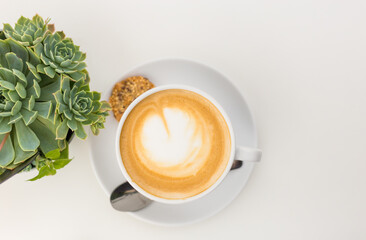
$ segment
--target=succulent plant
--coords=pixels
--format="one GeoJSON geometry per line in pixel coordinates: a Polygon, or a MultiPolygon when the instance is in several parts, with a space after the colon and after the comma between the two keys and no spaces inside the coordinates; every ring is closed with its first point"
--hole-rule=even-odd
{"type": "Polygon", "coordinates": [[[81,79],[86,79],[87,72],[85,71],[86,65],[84,61],[87,55],[79,50],[79,46],[74,45],[73,41],[69,38],[65,38],[65,34],[62,32],[56,32],[55,34],[51,34],[46,37],[43,42],[38,43],[35,47],[35,52],[37,56],[39,56],[43,63],[36,66],[38,71],[47,75],[52,78],[54,77],[56,73],[69,75],[75,82],[81,79]]]}
{"type": "Polygon", "coordinates": [[[12,38],[17,41],[24,46],[34,46],[43,40],[49,31],[53,31],[53,25],[48,24],[49,20],[44,21],[39,15],[35,15],[32,20],[24,17],[20,17],[14,28],[8,24],[4,24],[3,32],[6,38],[12,38]]]}
{"type": "MultiPolygon", "coordinates": [[[[53,112],[54,105],[47,95],[47,92],[41,95],[41,88],[42,76],[38,74],[35,67],[40,61],[30,49],[24,47],[19,43],[11,39],[0,40],[0,50],[1,54],[0,61],[0,132],[2,140],[9,135],[9,140],[4,140],[4,145],[0,153],[0,166],[11,168],[27,159],[36,152],[39,146],[46,154],[63,147],[64,143],[59,142],[55,139],[47,140],[39,138],[55,136],[55,124],[59,122],[53,112]]],[[[54,79],[48,79],[42,83],[45,91],[54,85],[59,85],[60,80],[54,79]]]]}
{"type": "Polygon", "coordinates": [[[57,139],[65,139],[68,129],[72,129],[79,138],[84,139],[87,137],[83,125],[91,125],[95,135],[99,133],[98,129],[102,128],[105,118],[108,115],[109,105],[106,101],[100,101],[100,93],[93,91],[91,93],[89,86],[83,79],[73,82],[69,77],[65,76],[61,81],[61,89],[55,93],[55,97],[57,104],[56,108],[58,113],[61,114],[63,119],[57,128],[57,139]]]}
{"type": "Polygon", "coordinates": [[[64,32],[57,32],[52,35],[53,27],[36,14],[32,20],[22,17],[17,22],[14,29],[8,24],[4,24],[4,30],[0,32],[0,175],[17,167],[23,162],[37,154],[34,161],[24,170],[35,168],[40,172],[33,180],[55,174],[57,169],[61,168],[71,161],[68,157],[68,145],[66,138],[71,129],[80,138],[85,139],[87,135],[84,129],[84,125],[90,125],[93,134],[97,135],[100,129],[104,128],[104,123],[111,106],[105,101],[100,101],[100,93],[89,90],[89,83],[90,79],[84,62],[86,55],[79,50],[79,46],[74,45],[70,38],[65,38],[64,32]]]}

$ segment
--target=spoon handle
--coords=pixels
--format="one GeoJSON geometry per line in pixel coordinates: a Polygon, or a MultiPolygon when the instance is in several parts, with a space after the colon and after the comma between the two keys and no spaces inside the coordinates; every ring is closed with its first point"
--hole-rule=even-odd
{"type": "Polygon", "coordinates": [[[243,163],[243,161],[239,160],[234,160],[232,166],[230,170],[234,170],[239,168],[242,167],[243,163]]]}

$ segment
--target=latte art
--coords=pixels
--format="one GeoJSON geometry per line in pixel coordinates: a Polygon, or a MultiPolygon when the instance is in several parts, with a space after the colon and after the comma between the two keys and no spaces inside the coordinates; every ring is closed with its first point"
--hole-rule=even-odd
{"type": "Polygon", "coordinates": [[[138,156],[146,166],[163,175],[174,177],[186,177],[190,175],[194,175],[207,158],[211,147],[209,138],[204,133],[208,131],[207,127],[202,119],[197,119],[198,115],[191,111],[194,109],[163,108],[161,114],[152,112],[150,116],[146,116],[142,130],[140,135],[135,137],[137,145],[141,146],[138,156]],[[165,170],[169,167],[169,171],[165,170]]]}
{"type": "Polygon", "coordinates": [[[122,129],[120,145],[123,164],[134,182],[147,192],[156,196],[168,199],[182,199],[196,195],[210,187],[221,175],[225,169],[229,158],[231,144],[229,130],[224,118],[216,107],[209,101],[200,95],[187,90],[171,89],[152,94],[137,104],[127,117],[122,129]]]}

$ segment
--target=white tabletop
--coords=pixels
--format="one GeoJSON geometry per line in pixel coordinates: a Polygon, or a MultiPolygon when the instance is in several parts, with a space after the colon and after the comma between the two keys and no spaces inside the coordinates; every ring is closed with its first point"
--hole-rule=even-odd
{"type": "Polygon", "coordinates": [[[87,54],[88,69],[91,75],[93,88],[97,90],[107,78],[117,81],[122,74],[133,66],[155,58],[168,57],[182,57],[206,63],[228,75],[244,95],[255,116],[259,135],[259,145],[263,150],[263,160],[255,169],[246,187],[237,199],[221,213],[203,222],[184,227],[167,228],[150,225],[112,209],[92,170],[87,142],[76,140],[71,144],[71,154],[75,159],[56,175],[34,182],[26,182],[34,173],[22,174],[0,186],[0,239],[80,239],[84,240],[107,239],[282,239],[366,239],[366,52],[366,5],[364,1],[347,1],[319,0],[303,1],[281,0],[215,1],[185,0],[85,1],[65,0],[56,2],[33,0],[10,0],[1,3],[1,22],[14,23],[21,14],[31,18],[36,12],[45,17],[51,17],[58,30],[64,30],[87,54]]]}

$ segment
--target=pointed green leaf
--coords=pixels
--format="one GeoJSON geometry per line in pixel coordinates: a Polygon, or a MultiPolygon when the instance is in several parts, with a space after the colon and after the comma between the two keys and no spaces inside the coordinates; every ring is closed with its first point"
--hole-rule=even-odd
{"type": "Polygon", "coordinates": [[[67,134],[69,129],[67,125],[67,120],[63,120],[65,121],[62,121],[59,125],[56,130],[56,139],[57,139],[61,140],[66,138],[67,134]]]}
{"type": "Polygon", "coordinates": [[[61,62],[62,64],[64,62],[64,58],[60,56],[56,56],[58,55],[54,56],[56,62],[62,66],[61,62]]]}
{"type": "Polygon", "coordinates": [[[77,122],[77,130],[75,132],[76,136],[80,138],[81,139],[86,139],[87,135],[84,129],[82,124],[79,122],[77,122]]]}
{"type": "Polygon", "coordinates": [[[12,115],[10,111],[9,112],[7,111],[5,112],[0,112],[0,118],[9,117],[12,115]]]}
{"type": "Polygon", "coordinates": [[[23,121],[17,121],[15,124],[16,132],[20,148],[24,151],[35,151],[40,145],[40,141],[37,137],[35,133],[28,127],[27,127],[23,121]]]}
{"type": "Polygon", "coordinates": [[[49,100],[48,102],[39,102],[35,103],[33,110],[38,111],[38,116],[40,116],[47,119],[50,116],[52,108],[52,104],[49,100]]]}
{"type": "MultiPolygon", "coordinates": [[[[99,101],[95,101],[91,104],[94,106],[91,107],[91,111],[96,112],[98,112],[99,111],[101,107],[101,103],[99,101]]],[[[89,111],[84,114],[88,114],[90,113],[89,111]]]]}
{"type": "Polygon", "coordinates": [[[18,70],[17,69],[13,69],[13,74],[18,77],[18,78],[26,87],[27,83],[28,83],[26,78],[24,74],[18,70]]]}
{"type": "Polygon", "coordinates": [[[71,66],[69,65],[73,62],[69,59],[66,60],[62,62],[61,62],[60,66],[62,67],[66,67],[71,66]]]}
{"type": "Polygon", "coordinates": [[[35,53],[39,58],[43,52],[43,44],[41,43],[37,43],[39,44],[36,44],[34,48],[35,53]]]}
{"type": "Polygon", "coordinates": [[[61,89],[64,91],[70,91],[70,78],[66,76],[64,76],[61,81],[61,89]]]}
{"type": "Polygon", "coordinates": [[[29,61],[27,62],[28,64],[28,68],[30,64],[31,65],[33,66],[32,70],[34,68],[35,70],[34,66],[36,66],[41,63],[41,60],[39,58],[31,48],[27,48],[29,55],[29,61]]]}
{"type": "Polygon", "coordinates": [[[43,64],[38,64],[37,67],[36,66],[38,72],[44,74],[45,74],[45,70],[44,70],[47,66],[43,64]]]}
{"type": "Polygon", "coordinates": [[[37,81],[35,80],[33,80],[33,85],[28,89],[27,90],[27,96],[31,96],[31,95],[35,96],[36,99],[40,97],[41,93],[41,90],[39,85],[37,81]]]}
{"type": "Polygon", "coordinates": [[[66,146],[65,144],[64,150],[62,150],[59,158],[57,159],[69,159],[69,147],[67,143],[66,142],[66,146]]]}
{"type": "Polygon", "coordinates": [[[36,111],[30,111],[24,108],[23,107],[20,111],[20,112],[23,117],[23,119],[25,123],[27,126],[33,122],[37,117],[38,112],[36,111]]]}
{"type": "Polygon", "coordinates": [[[29,22],[29,19],[28,19],[23,16],[21,16],[18,20],[17,22],[19,26],[20,24],[20,26],[26,24],[24,23],[29,22]]]}
{"type": "Polygon", "coordinates": [[[69,110],[68,106],[62,103],[58,103],[58,109],[59,113],[64,113],[65,111],[69,111],[69,110]]]}
{"type": "Polygon", "coordinates": [[[15,89],[19,96],[24,99],[27,95],[26,90],[23,85],[18,82],[16,86],[15,85],[15,89]]]}
{"type": "Polygon", "coordinates": [[[30,96],[32,97],[24,99],[22,102],[22,107],[30,111],[33,110],[35,103],[35,99],[33,95],[30,96]]]}
{"type": "Polygon", "coordinates": [[[17,101],[12,108],[11,113],[13,116],[17,114],[20,110],[22,106],[22,103],[19,101],[17,101]]]}
{"type": "Polygon", "coordinates": [[[46,54],[50,52],[46,52],[45,54],[42,53],[40,56],[40,58],[45,65],[50,65],[51,60],[45,55],[46,54]]]}
{"type": "Polygon", "coordinates": [[[20,148],[17,137],[16,133],[15,132],[17,131],[14,130],[11,135],[12,135],[14,144],[15,156],[15,160],[14,158],[13,164],[18,164],[22,162],[23,162],[31,157],[38,152],[36,151],[24,151],[20,148]]]}
{"type": "Polygon", "coordinates": [[[74,131],[77,130],[78,125],[76,120],[74,119],[70,120],[67,120],[67,125],[70,129],[74,131]]]}
{"type": "Polygon", "coordinates": [[[5,57],[6,53],[10,52],[10,48],[8,44],[4,40],[0,40],[0,65],[1,65],[6,68],[8,68],[8,64],[6,59],[5,57]]]}
{"type": "Polygon", "coordinates": [[[51,159],[55,159],[60,157],[60,149],[57,148],[57,149],[52,150],[45,154],[45,157],[51,159]]]}
{"type": "Polygon", "coordinates": [[[55,133],[51,129],[56,127],[50,122],[41,118],[37,118],[33,123],[29,125],[32,130],[36,133],[40,141],[40,148],[45,155],[46,155],[50,153],[52,154],[56,151],[53,150],[59,149],[58,144],[55,133]]]}
{"type": "Polygon", "coordinates": [[[50,60],[49,64],[51,68],[55,70],[55,71],[59,73],[63,73],[62,69],[60,72],[58,65],[55,63],[51,61],[50,60]]]}
{"type": "Polygon", "coordinates": [[[10,117],[9,124],[13,124],[20,121],[22,119],[22,115],[19,113],[15,114],[17,115],[13,115],[10,117]]]}
{"type": "Polygon", "coordinates": [[[55,99],[58,104],[62,104],[63,102],[62,94],[60,90],[58,91],[57,91],[53,94],[55,99]]]}
{"type": "Polygon", "coordinates": [[[0,86],[6,89],[11,90],[15,90],[15,85],[12,83],[4,80],[0,80],[0,86]]]}
{"type": "Polygon", "coordinates": [[[10,69],[15,69],[21,71],[22,71],[23,67],[23,63],[21,59],[17,57],[15,53],[11,52],[10,52],[6,54],[5,57],[7,61],[8,65],[10,69]]]}
{"type": "Polygon", "coordinates": [[[48,66],[49,67],[44,68],[45,74],[52,78],[54,77],[56,73],[54,69],[52,67],[48,66]]]}
{"type": "Polygon", "coordinates": [[[16,91],[8,91],[8,96],[12,102],[15,102],[19,100],[20,98],[16,91]]]}
{"type": "MultiPolygon", "coordinates": [[[[79,92],[80,91],[90,92],[90,89],[89,84],[85,84],[85,80],[83,84],[85,85],[83,85],[79,88],[79,92]]],[[[92,97],[92,95],[94,94],[90,93],[92,97]]]]}
{"type": "Polygon", "coordinates": [[[93,101],[94,100],[100,100],[101,98],[101,93],[94,91],[92,93],[93,98],[92,96],[93,101]]]}
{"type": "MultiPolygon", "coordinates": [[[[99,129],[96,125],[92,125],[90,126],[92,131],[92,132],[94,135],[98,135],[99,133],[99,129]]],[[[104,124],[103,127],[104,129],[104,124]]]]}
{"type": "Polygon", "coordinates": [[[84,62],[79,63],[74,69],[76,69],[74,70],[80,71],[84,69],[85,67],[86,69],[86,63],[84,62]]]}
{"type": "Polygon", "coordinates": [[[76,115],[75,113],[74,117],[77,121],[82,122],[86,121],[87,119],[87,118],[81,115],[76,115]]]}
{"type": "Polygon", "coordinates": [[[69,73],[69,74],[73,81],[78,81],[82,79],[85,79],[86,75],[85,73],[81,72],[72,72],[74,73],[69,73]]]}
{"type": "Polygon", "coordinates": [[[78,61],[82,58],[82,54],[79,50],[78,52],[76,52],[72,59],[74,61],[78,61]]]}
{"type": "Polygon", "coordinates": [[[42,124],[43,127],[47,127],[52,133],[55,137],[56,133],[56,129],[58,125],[61,121],[58,115],[54,114],[54,106],[52,106],[51,114],[48,119],[44,118],[40,118],[42,117],[36,119],[37,122],[42,124]],[[56,115],[56,118],[53,116],[56,115]]]}
{"type": "Polygon", "coordinates": [[[101,101],[101,105],[100,112],[103,112],[108,111],[112,109],[110,105],[107,101],[101,101]]]}
{"type": "Polygon", "coordinates": [[[29,47],[29,43],[33,42],[33,40],[32,36],[28,35],[29,34],[25,34],[22,36],[21,37],[22,42],[26,42],[29,47]]]}
{"type": "Polygon", "coordinates": [[[52,168],[50,168],[50,167],[46,165],[44,166],[39,170],[39,174],[35,177],[34,178],[27,180],[30,181],[34,181],[40,179],[45,176],[55,175],[56,174],[56,170],[52,168]]]}
{"type": "Polygon", "coordinates": [[[60,160],[55,160],[53,164],[55,169],[60,169],[64,167],[71,162],[71,159],[58,159],[60,160]]]}
{"type": "Polygon", "coordinates": [[[62,140],[58,140],[58,143],[59,149],[63,150],[67,147],[67,143],[66,139],[62,140]]]}
{"type": "Polygon", "coordinates": [[[2,121],[0,121],[0,134],[4,134],[10,132],[12,130],[12,126],[13,125],[9,124],[8,123],[10,119],[10,117],[6,117],[5,119],[4,117],[2,121]]]}
{"type": "MultiPolygon", "coordinates": [[[[15,68],[21,71],[22,71],[23,67],[25,67],[25,61],[26,63],[29,59],[29,55],[28,52],[25,47],[20,44],[14,40],[10,38],[5,40],[9,45],[12,52],[16,54],[16,55],[23,64],[24,62],[24,66],[22,63],[22,67],[21,69],[17,68],[15,68]]],[[[14,69],[13,67],[12,69],[14,69]]]]}
{"type": "Polygon", "coordinates": [[[38,72],[37,71],[36,67],[35,67],[31,64],[29,62],[25,63],[27,64],[28,68],[33,75],[35,79],[37,79],[39,82],[41,79],[41,78],[38,72]]]}
{"type": "Polygon", "coordinates": [[[67,89],[65,89],[63,93],[63,102],[65,103],[69,102],[70,97],[69,90],[67,89]]]}
{"type": "Polygon", "coordinates": [[[46,86],[43,86],[42,89],[41,95],[38,100],[39,101],[55,101],[54,94],[55,93],[60,90],[60,79],[59,77],[56,81],[46,86]]]}
{"type": "MultiPolygon", "coordinates": [[[[13,84],[17,83],[16,82],[16,79],[13,73],[14,72],[8,69],[4,68],[1,68],[0,66],[0,79],[5,80],[13,84]]],[[[1,61],[0,64],[1,66],[1,61]]]]}
{"type": "MultiPolygon", "coordinates": [[[[14,105],[14,103],[9,101],[7,101],[5,105],[5,108],[4,108],[6,111],[10,111],[11,109],[14,105]]],[[[5,97],[4,91],[3,94],[5,97]]],[[[8,95],[9,94],[5,95],[8,96],[8,95]]]]}

